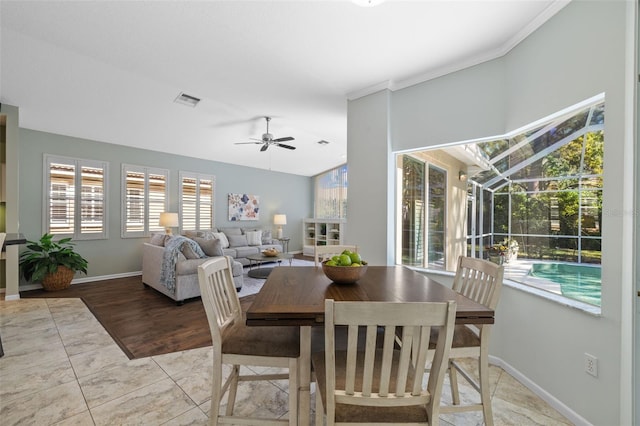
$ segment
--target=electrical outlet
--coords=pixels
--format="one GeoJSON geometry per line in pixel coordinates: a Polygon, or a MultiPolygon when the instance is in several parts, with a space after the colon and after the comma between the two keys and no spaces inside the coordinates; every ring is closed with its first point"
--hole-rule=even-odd
{"type": "Polygon", "coordinates": [[[585,353],[584,356],[584,360],[585,372],[595,377],[598,377],[598,361],[597,357],[594,356],[587,353],[585,353]]]}

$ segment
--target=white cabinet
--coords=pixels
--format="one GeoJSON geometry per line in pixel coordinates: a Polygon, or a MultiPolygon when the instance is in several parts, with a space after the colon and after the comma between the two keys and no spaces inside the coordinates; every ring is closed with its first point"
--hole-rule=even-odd
{"type": "Polygon", "coordinates": [[[337,219],[303,219],[303,255],[310,256],[314,256],[315,245],[339,245],[344,244],[343,240],[345,231],[345,220],[337,219]]]}

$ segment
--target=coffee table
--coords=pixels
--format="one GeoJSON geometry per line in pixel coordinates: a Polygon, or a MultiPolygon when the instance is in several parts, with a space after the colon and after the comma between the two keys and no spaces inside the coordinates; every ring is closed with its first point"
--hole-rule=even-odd
{"type": "Polygon", "coordinates": [[[257,253],[259,254],[246,256],[250,263],[249,266],[248,276],[254,278],[267,278],[271,272],[272,272],[273,268],[261,268],[262,264],[268,262],[277,262],[279,266],[283,260],[288,260],[290,267],[293,259],[293,254],[285,253],[279,253],[274,256],[266,256],[261,253],[257,253]]]}

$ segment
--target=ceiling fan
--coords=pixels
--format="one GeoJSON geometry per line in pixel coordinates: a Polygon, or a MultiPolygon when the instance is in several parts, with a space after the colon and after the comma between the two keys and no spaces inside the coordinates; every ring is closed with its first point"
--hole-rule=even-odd
{"type": "Polygon", "coordinates": [[[266,121],[267,127],[266,133],[262,134],[262,139],[253,138],[249,138],[255,141],[253,142],[246,142],[234,143],[237,144],[261,144],[263,145],[260,149],[261,152],[266,151],[270,145],[274,145],[283,148],[293,150],[297,147],[281,143],[282,142],[291,141],[295,139],[291,136],[274,139],[272,134],[269,131],[269,122],[271,121],[271,117],[264,117],[266,121]]]}

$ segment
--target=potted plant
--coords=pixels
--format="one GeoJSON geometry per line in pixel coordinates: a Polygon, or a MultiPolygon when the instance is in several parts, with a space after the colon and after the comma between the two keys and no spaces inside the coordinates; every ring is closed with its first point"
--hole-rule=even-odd
{"type": "Polygon", "coordinates": [[[74,251],[70,238],[63,238],[57,242],[53,241],[53,234],[45,234],[37,242],[31,241],[27,241],[27,250],[20,254],[20,262],[21,273],[27,281],[36,282],[40,281],[44,289],[48,291],[62,290],[69,287],[75,273],[79,271],[87,274],[87,261],[81,255],[74,251]]]}

